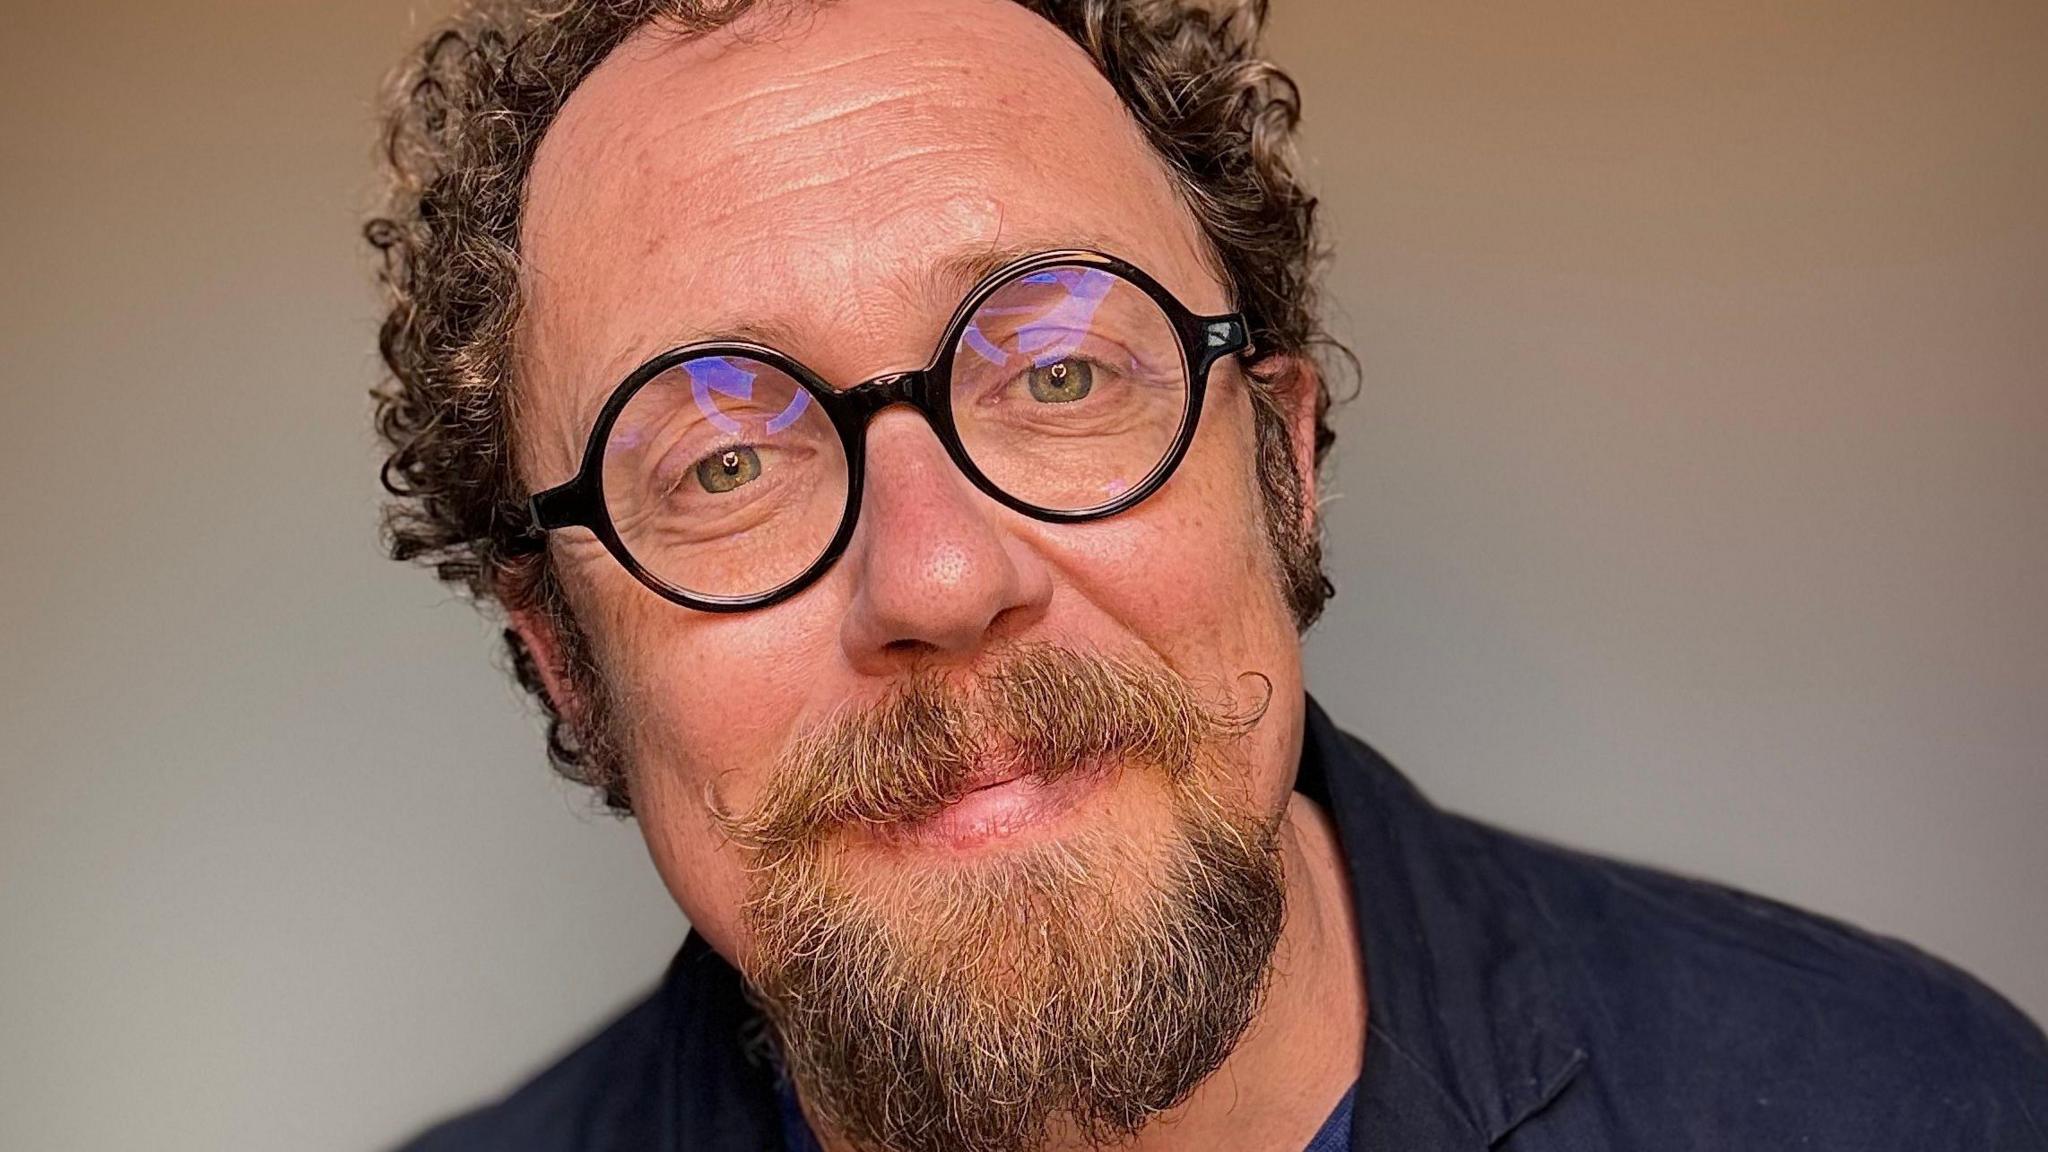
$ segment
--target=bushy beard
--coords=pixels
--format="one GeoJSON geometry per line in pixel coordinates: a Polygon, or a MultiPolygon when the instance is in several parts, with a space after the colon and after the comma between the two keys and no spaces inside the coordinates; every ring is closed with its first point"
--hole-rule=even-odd
{"type": "Polygon", "coordinates": [[[752,994],[771,1021],[790,1074],[813,1118],[860,1147],[891,1152],[1027,1152],[1052,1140],[1117,1144],[1178,1103],[1223,1063],[1258,1012],[1286,907],[1276,819],[1252,810],[1235,750],[1255,720],[1211,708],[1171,671],[1034,645],[1002,648],[976,669],[971,689],[945,673],[913,674],[882,702],[825,724],[791,750],[750,812],[719,817],[748,853],[756,879],[744,912],[753,940],[744,965],[752,994]],[[1154,835],[1132,836],[1099,826],[943,867],[881,867],[850,840],[930,815],[959,798],[991,757],[1015,758],[1045,782],[1081,772],[1137,773],[1166,797],[1173,820],[1154,835]]]}

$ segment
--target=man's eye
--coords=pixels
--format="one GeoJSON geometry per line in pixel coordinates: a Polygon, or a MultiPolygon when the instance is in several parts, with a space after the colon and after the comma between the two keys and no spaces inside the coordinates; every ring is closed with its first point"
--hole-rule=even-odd
{"type": "Polygon", "coordinates": [[[1044,403],[1069,403],[1083,399],[1091,392],[1093,384],[1093,366],[1085,360],[1065,358],[1044,366],[1032,368],[1027,375],[1028,390],[1034,399],[1044,403]]]}
{"type": "Polygon", "coordinates": [[[703,458],[695,465],[694,470],[698,482],[705,491],[712,493],[729,492],[758,478],[761,472],[761,463],[755,448],[745,445],[738,445],[721,450],[703,458]]]}

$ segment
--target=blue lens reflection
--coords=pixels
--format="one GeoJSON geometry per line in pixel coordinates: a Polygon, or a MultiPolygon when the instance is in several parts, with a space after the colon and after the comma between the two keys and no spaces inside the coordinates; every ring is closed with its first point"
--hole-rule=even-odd
{"type": "MultiPolygon", "coordinates": [[[[705,357],[689,361],[684,367],[691,381],[693,397],[701,413],[715,426],[728,435],[744,434],[744,425],[721,410],[713,395],[718,394],[744,402],[751,401],[758,372],[728,357],[705,357]]],[[[811,398],[806,390],[800,387],[792,390],[792,397],[784,410],[768,420],[765,429],[768,434],[780,433],[796,423],[808,408],[811,398]]]]}
{"type": "Polygon", "coordinates": [[[1094,320],[1095,313],[1117,282],[1112,274],[1096,269],[1067,267],[1044,270],[1020,277],[1018,283],[1036,286],[1054,285],[1064,289],[1049,305],[1036,304],[1026,307],[1001,307],[985,303],[963,334],[963,342],[992,365],[1003,366],[1010,357],[981,331],[982,321],[1038,312],[1038,319],[1019,325],[1015,338],[1018,353],[1031,358],[1034,367],[1044,367],[1069,356],[1094,320]]]}

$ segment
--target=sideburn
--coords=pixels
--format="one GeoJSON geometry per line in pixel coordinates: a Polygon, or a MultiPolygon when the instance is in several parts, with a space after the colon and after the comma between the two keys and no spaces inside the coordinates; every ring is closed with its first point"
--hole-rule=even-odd
{"type": "Polygon", "coordinates": [[[1334,589],[1324,572],[1319,514],[1308,505],[1300,458],[1290,431],[1290,416],[1283,393],[1289,382],[1245,371],[1254,417],[1255,467],[1261,491],[1264,528],[1277,564],[1281,591],[1299,631],[1304,632],[1317,620],[1334,589]]]}

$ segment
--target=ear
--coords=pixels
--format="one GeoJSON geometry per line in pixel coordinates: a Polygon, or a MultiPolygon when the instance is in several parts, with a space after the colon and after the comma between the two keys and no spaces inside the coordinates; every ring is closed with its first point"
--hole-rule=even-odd
{"type": "Polygon", "coordinates": [[[523,649],[523,660],[554,713],[573,725],[579,722],[582,712],[582,701],[567,670],[565,644],[557,626],[547,614],[531,607],[509,611],[509,631],[523,649]]]}
{"type": "Polygon", "coordinates": [[[1321,370],[1312,357],[1304,354],[1288,354],[1269,357],[1258,365],[1259,375],[1268,381],[1267,387],[1277,407],[1290,441],[1291,456],[1303,502],[1304,530],[1313,532],[1318,502],[1316,445],[1322,382],[1321,370]]]}

